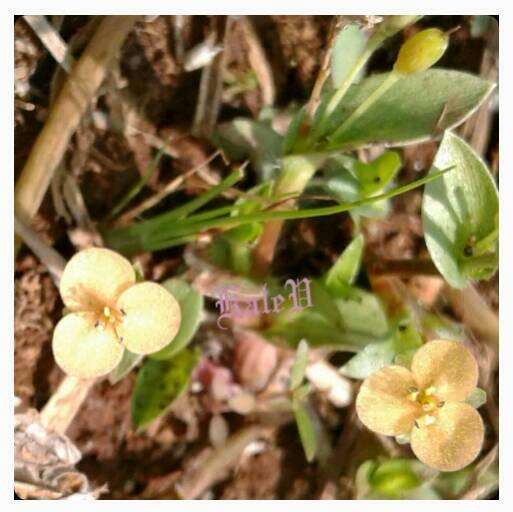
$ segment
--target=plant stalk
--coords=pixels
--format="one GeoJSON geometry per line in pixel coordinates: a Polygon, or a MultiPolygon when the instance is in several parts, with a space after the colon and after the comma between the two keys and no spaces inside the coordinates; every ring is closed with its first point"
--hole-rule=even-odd
{"type": "MultiPolygon", "coordinates": [[[[71,72],[51,109],[45,125],[39,134],[16,184],[14,198],[16,216],[28,226],[41,204],[54,174],[68,146],[70,140],[107,74],[114,57],[118,52],[136,20],[137,16],[105,16],[96,32],[71,72]]],[[[15,255],[21,244],[21,238],[15,237],[15,255]]]]}

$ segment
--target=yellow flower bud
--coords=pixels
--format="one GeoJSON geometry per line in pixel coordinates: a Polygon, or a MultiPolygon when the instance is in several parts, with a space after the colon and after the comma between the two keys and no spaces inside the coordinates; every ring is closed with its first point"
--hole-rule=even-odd
{"type": "Polygon", "coordinates": [[[449,36],[438,28],[430,28],[417,33],[406,41],[401,48],[394,66],[394,71],[401,74],[410,74],[426,70],[433,66],[442,56],[447,48],[449,40],[449,36]]]}

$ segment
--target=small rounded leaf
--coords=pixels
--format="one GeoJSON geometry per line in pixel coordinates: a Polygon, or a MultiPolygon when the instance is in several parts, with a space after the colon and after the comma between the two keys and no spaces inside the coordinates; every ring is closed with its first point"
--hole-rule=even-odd
{"type": "Polygon", "coordinates": [[[73,311],[100,311],[106,306],[114,306],[120,294],[135,283],[135,273],[129,261],[115,252],[105,248],[91,248],[79,252],[72,257],[65,267],[60,284],[60,292],[65,305],[73,311]]]}
{"type": "Polygon", "coordinates": [[[117,331],[121,340],[128,350],[137,354],[148,354],[158,351],[168,344],[177,334],[181,320],[181,314],[179,305],[175,298],[161,285],[150,282],[144,282],[132,286],[121,295],[117,303],[117,308],[124,317],[118,326],[117,331]]]}
{"type": "Polygon", "coordinates": [[[102,376],[113,370],[121,360],[124,350],[112,328],[103,329],[95,326],[96,320],[95,315],[88,313],[71,313],[61,319],[54,330],[52,346],[55,360],[66,374],[79,378],[88,379],[102,376]]]}
{"type": "Polygon", "coordinates": [[[436,396],[442,400],[464,401],[477,386],[478,376],[478,366],[474,357],[468,349],[460,342],[444,340],[433,340],[423,345],[415,354],[412,361],[411,369],[420,387],[426,388],[434,386],[436,396]]]}
{"type": "Polygon", "coordinates": [[[439,29],[435,28],[430,28],[417,33],[406,41],[402,46],[399,52],[398,57],[394,66],[394,71],[403,74],[409,74],[427,70],[431,67],[442,57],[446,50],[448,45],[449,39],[448,35],[439,29]]]}
{"type": "Polygon", "coordinates": [[[412,429],[415,419],[421,413],[420,405],[408,399],[411,389],[417,386],[412,373],[407,369],[401,366],[388,366],[375,372],[366,379],[360,389],[356,402],[356,410],[359,418],[365,426],[374,431],[383,435],[396,436],[407,433],[412,429]]]}
{"type": "Polygon", "coordinates": [[[436,421],[428,426],[424,425],[413,429],[411,437],[411,448],[420,461],[429,466],[441,471],[458,471],[472,462],[480,452],[484,437],[484,427],[483,422],[478,412],[468,404],[455,402],[447,402],[438,412],[436,421]]]}

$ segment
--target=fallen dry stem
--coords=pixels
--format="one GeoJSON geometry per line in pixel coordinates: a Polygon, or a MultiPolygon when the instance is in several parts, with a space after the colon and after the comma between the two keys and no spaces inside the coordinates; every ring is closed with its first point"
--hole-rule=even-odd
{"type": "MultiPolygon", "coordinates": [[[[15,211],[21,221],[28,225],[39,208],[56,169],[61,161],[71,139],[88,107],[106,76],[114,57],[118,52],[137,18],[133,16],[106,16],[68,77],[51,109],[45,124],[36,140],[16,185],[15,192],[15,211]]],[[[20,238],[15,239],[15,255],[20,245],[20,238]]]]}
{"type": "Polygon", "coordinates": [[[93,379],[85,380],[70,376],[66,376],[60,384],[57,390],[51,397],[42,410],[40,415],[41,423],[49,430],[63,434],[65,433],[88,394],[90,389],[98,379],[93,379]]]}
{"type": "Polygon", "coordinates": [[[253,425],[243,429],[229,437],[223,446],[212,451],[205,462],[191,474],[187,474],[177,486],[177,491],[182,499],[195,499],[200,496],[213,485],[225,478],[227,474],[236,464],[239,460],[244,450],[251,442],[256,440],[269,434],[269,430],[257,425],[253,425]]]}

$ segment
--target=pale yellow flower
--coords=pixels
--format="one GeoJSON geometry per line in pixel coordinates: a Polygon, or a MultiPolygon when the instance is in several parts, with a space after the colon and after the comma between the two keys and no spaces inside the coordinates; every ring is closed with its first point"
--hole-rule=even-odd
{"type": "Polygon", "coordinates": [[[60,285],[60,291],[64,304],[70,312],[60,320],[54,331],[52,344],[54,356],[58,364],[67,374],[81,378],[91,378],[108,374],[120,361],[125,347],[135,354],[148,354],[158,351],[168,344],[177,334],[181,319],[180,307],[172,294],[159,284],[148,282],[136,283],[135,273],[129,261],[111,250],[100,248],[92,248],[80,252],[73,256],[64,269],[60,285]]]}
{"type": "Polygon", "coordinates": [[[362,384],[356,402],[357,413],[362,423],[375,432],[388,436],[411,435],[410,439],[412,451],[425,464],[441,471],[456,471],[470,464],[480,452],[484,437],[484,426],[481,417],[474,407],[464,402],[476,387],[478,379],[478,367],[475,358],[463,344],[455,341],[435,340],[425,344],[415,353],[410,370],[402,366],[393,365],[380,369],[368,377],[362,384]]]}

